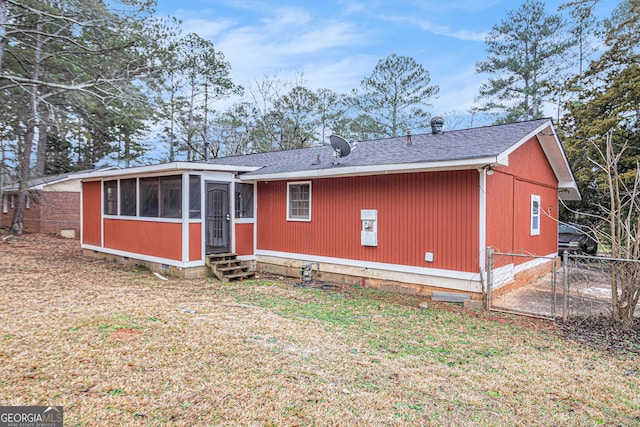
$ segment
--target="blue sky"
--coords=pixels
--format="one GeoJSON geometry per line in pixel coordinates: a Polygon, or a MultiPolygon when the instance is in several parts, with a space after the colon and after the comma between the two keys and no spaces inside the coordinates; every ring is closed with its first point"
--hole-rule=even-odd
{"type": "MultiPolygon", "coordinates": [[[[170,15],[181,19],[183,33],[193,32],[212,41],[231,64],[233,81],[244,86],[268,76],[278,75],[283,81],[293,81],[297,72],[303,72],[307,85],[312,88],[328,88],[343,94],[358,86],[361,79],[370,74],[377,62],[391,53],[412,57],[430,72],[432,84],[440,85],[439,97],[433,101],[432,113],[440,114],[465,111],[472,107],[480,85],[488,76],[475,75],[475,64],[486,57],[484,35],[505,17],[508,10],[517,8],[521,1],[479,0],[420,1],[416,0],[376,1],[341,0],[308,1],[232,0],[158,0],[158,16],[170,15]]],[[[618,0],[601,0],[596,10],[599,16],[609,16],[618,0]]],[[[547,10],[554,12],[563,1],[547,1],[547,10]]]]}

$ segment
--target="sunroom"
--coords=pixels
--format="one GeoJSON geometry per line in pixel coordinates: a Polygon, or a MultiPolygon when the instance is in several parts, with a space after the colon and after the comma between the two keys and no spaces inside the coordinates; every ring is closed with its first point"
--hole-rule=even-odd
{"type": "Polygon", "coordinates": [[[259,169],[252,167],[214,165],[194,162],[175,162],[162,165],[139,167],[104,172],[98,177],[93,174],[82,175],[81,220],[82,225],[81,242],[84,252],[116,258],[120,261],[146,265],[152,270],[185,277],[196,277],[209,275],[206,259],[213,254],[233,254],[241,261],[253,261],[255,257],[255,184],[239,182],[238,173],[259,169]]]}

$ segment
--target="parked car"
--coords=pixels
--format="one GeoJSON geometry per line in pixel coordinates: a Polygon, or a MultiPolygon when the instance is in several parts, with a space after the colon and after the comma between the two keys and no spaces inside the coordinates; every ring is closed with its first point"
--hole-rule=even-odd
{"type": "Polygon", "coordinates": [[[582,253],[594,256],[597,254],[597,242],[593,233],[588,227],[575,225],[560,224],[558,228],[558,254],[561,255],[565,251],[576,253],[582,253]]]}

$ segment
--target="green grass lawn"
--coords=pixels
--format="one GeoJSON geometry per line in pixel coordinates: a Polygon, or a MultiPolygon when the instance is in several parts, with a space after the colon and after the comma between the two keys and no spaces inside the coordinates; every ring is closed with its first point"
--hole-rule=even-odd
{"type": "Polygon", "coordinates": [[[263,279],[237,284],[224,284],[209,280],[160,280],[143,269],[125,269],[115,264],[81,257],[77,242],[34,236],[0,244],[0,405],[64,405],[66,426],[125,425],[231,426],[418,425],[453,426],[549,426],[640,425],[640,361],[634,354],[609,354],[560,339],[550,323],[498,314],[466,311],[457,305],[431,304],[425,309],[418,308],[423,299],[340,285],[326,290],[299,288],[283,282],[263,279]]]}

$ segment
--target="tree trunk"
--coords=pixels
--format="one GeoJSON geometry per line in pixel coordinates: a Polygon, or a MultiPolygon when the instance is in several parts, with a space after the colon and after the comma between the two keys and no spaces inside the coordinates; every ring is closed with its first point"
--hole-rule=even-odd
{"type": "Polygon", "coordinates": [[[18,182],[19,186],[17,196],[10,232],[11,234],[22,235],[24,230],[24,212],[26,201],[26,197],[28,190],[28,183],[30,176],[30,160],[32,149],[35,129],[35,125],[32,120],[28,125],[25,136],[23,151],[19,162],[18,171],[18,182]]]}
{"type": "MultiPolygon", "coordinates": [[[[39,89],[37,84],[33,84],[31,91],[29,111],[32,116],[27,119],[27,129],[25,134],[23,151],[18,159],[18,195],[11,226],[10,233],[18,235],[22,235],[24,228],[24,212],[29,178],[30,180],[31,156],[33,146],[33,142],[36,126],[39,126],[39,89]]],[[[41,35],[43,25],[40,20],[36,26],[37,33],[34,51],[34,61],[32,78],[35,83],[40,79],[40,67],[42,48],[41,35]]]]}
{"type": "Polygon", "coordinates": [[[47,126],[42,120],[38,127],[38,141],[36,157],[36,163],[34,173],[35,177],[41,177],[45,175],[45,166],[47,143],[47,126]]]}
{"type": "Polygon", "coordinates": [[[0,72],[2,72],[4,48],[6,44],[6,27],[8,19],[7,14],[7,5],[6,0],[0,0],[0,72]]]}

